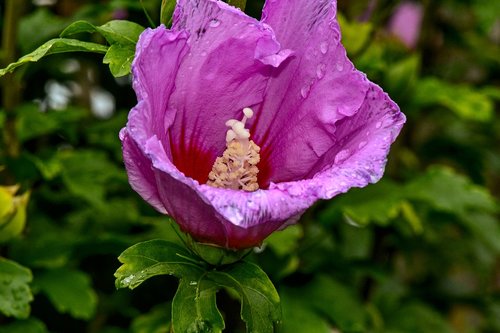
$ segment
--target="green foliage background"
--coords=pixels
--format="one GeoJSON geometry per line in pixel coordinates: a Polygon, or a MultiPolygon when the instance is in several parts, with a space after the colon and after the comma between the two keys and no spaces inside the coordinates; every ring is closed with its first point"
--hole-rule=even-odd
{"type": "MultiPolygon", "coordinates": [[[[360,21],[369,1],[338,1],[344,43],[355,65],[387,90],[409,119],[391,152],[385,178],[377,184],[316,204],[298,224],[271,236],[260,250],[249,257],[268,273],[282,297],[283,333],[372,332],[388,333],[473,332],[500,332],[500,231],[498,197],[500,190],[500,122],[498,118],[500,94],[500,10],[498,2],[479,0],[422,1],[425,12],[419,45],[410,50],[387,31],[387,22],[399,0],[380,0],[368,21],[360,21]]],[[[118,132],[125,124],[128,111],[136,102],[128,77],[113,78],[101,54],[75,53],[52,55],[2,78],[0,166],[0,333],[86,332],[121,333],[169,332],[170,305],[178,280],[167,276],[155,277],[132,291],[115,289],[113,274],[119,265],[118,255],[136,242],[160,238],[179,243],[173,222],[155,212],[131,190],[123,167],[118,132]],[[114,97],[115,106],[111,114],[96,114],[95,96],[114,97]],[[58,100],[53,89],[67,93],[68,100],[58,100]]],[[[56,36],[77,19],[89,21],[100,34],[86,34],[80,39],[99,44],[114,43],[100,25],[120,17],[149,27],[140,0],[90,1],[59,0],[50,6],[37,6],[27,1],[18,1],[13,22],[6,19],[6,2],[0,3],[2,34],[1,68],[56,36]],[[19,25],[14,41],[11,28],[19,25]]],[[[230,290],[216,295],[229,332],[244,332],[237,299],[230,290]]],[[[105,55],[115,75],[126,73],[126,62],[116,62],[131,53],[127,42],[105,55]]],[[[142,1],[153,22],[160,22],[160,0],[142,1]]],[[[263,2],[247,0],[247,12],[258,18],[263,2]]]]}

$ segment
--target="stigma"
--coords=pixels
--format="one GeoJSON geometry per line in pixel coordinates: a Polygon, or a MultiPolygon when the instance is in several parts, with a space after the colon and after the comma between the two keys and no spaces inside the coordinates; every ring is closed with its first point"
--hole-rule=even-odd
{"type": "Polygon", "coordinates": [[[229,128],[226,133],[226,149],[221,157],[217,157],[211,171],[208,176],[207,184],[214,187],[248,191],[256,191],[259,187],[257,179],[258,169],[257,164],[260,160],[260,147],[250,140],[250,132],[245,126],[247,120],[253,117],[253,110],[249,108],[244,108],[242,120],[231,119],[226,122],[226,126],[229,128]]]}

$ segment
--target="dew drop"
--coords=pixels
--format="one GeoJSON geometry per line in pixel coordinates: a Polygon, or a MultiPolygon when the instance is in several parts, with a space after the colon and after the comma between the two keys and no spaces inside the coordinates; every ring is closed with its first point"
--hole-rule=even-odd
{"type": "Polygon", "coordinates": [[[129,276],[123,279],[121,283],[124,286],[128,286],[135,277],[136,276],[132,274],[132,275],[129,276]]]}
{"type": "Polygon", "coordinates": [[[305,98],[307,98],[309,94],[311,87],[310,85],[306,85],[301,88],[301,92],[300,92],[302,97],[305,98]]]}
{"type": "Polygon", "coordinates": [[[320,50],[322,54],[326,54],[328,51],[328,43],[326,41],[322,41],[324,42],[321,42],[320,46],[320,50]]]}
{"type": "Polygon", "coordinates": [[[334,162],[336,164],[340,163],[344,161],[348,158],[350,153],[348,149],[343,149],[345,150],[341,150],[335,157],[334,162]]]}
{"type": "Polygon", "coordinates": [[[366,141],[361,141],[358,146],[359,149],[361,149],[365,147],[367,143],[366,141]]]}
{"type": "Polygon", "coordinates": [[[326,69],[326,65],[322,63],[320,63],[317,67],[316,72],[316,76],[317,74],[318,79],[322,79],[324,77],[326,69]]]}
{"type": "Polygon", "coordinates": [[[364,226],[353,219],[348,215],[346,215],[348,214],[344,215],[344,221],[348,224],[354,227],[361,228],[364,226]]]}
{"type": "Polygon", "coordinates": [[[339,72],[343,71],[344,67],[342,63],[341,62],[337,62],[336,64],[336,68],[339,72]]]}
{"type": "Polygon", "coordinates": [[[375,126],[377,128],[375,129],[379,129],[382,125],[382,122],[378,121],[380,122],[377,122],[375,126]]]}
{"type": "Polygon", "coordinates": [[[190,280],[189,285],[194,286],[198,284],[196,281],[191,281],[190,280]]]}
{"type": "Polygon", "coordinates": [[[213,18],[215,19],[213,19],[209,22],[209,26],[214,28],[219,26],[221,22],[217,19],[213,18]]]}
{"type": "Polygon", "coordinates": [[[204,57],[208,54],[206,53],[208,52],[204,51],[199,54],[204,57]]]}

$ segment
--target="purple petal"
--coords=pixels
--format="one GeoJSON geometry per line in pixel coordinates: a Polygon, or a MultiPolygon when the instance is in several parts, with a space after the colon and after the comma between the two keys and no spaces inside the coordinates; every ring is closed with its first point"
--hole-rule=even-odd
{"type": "Polygon", "coordinates": [[[176,89],[170,99],[169,107],[177,113],[170,135],[174,164],[187,175],[201,182],[205,182],[215,159],[225,148],[225,122],[232,118],[242,118],[242,108],[256,105],[262,102],[270,71],[274,66],[278,66],[291,52],[281,49],[270,28],[221,1],[203,1],[183,0],[178,2],[174,17],[173,30],[186,31],[191,35],[188,40],[189,50],[180,67],[176,82],[176,89]],[[202,155],[201,159],[193,158],[202,155]]]}
{"type": "Polygon", "coordinates": [[[151,137],[146,144],[146,154],[151,161],[153,166],[152,170],[160,198],[169,213],[180,226],[182,230],[186,231],[199,241],[215,244],[229,248],[246,248],[257,245],[272,232],[281,227],[289,220],[294,223],[300,214],[311,205],[312,201],[305,200],[300,196],[294,196],[279,190],[247,192],[215,188],[207,185],[201,185],[196,181],[184,175],[170,162],[161,142],[155,137],[151,137]]]}
{"type": "Polygon", "coordinates": [[[307,197],[312,196],[318,199],[329,199],[354,187],[363,187],[370,183],[375,183],[382,177],[390,147],[399,133],[405,121],[405,117],[394,102],[383,92],[379,86],[372,84],[360,109],[355,116],[341,120],[337,125],[337,134],[339,138],[339,144],[330,148],[311,170],[310,179],[304,181],[275,184],[271,184],[270,189],[278,189],[288,192],[303,192],[307,197]]]}
{"type": "Polygon", "coordinates": [[[173,117],[172,113],[167,113],[167,104],[174,88],[174,84],[180,63],[187,52],[187,32],[172,32],[160,27],[154,30],[148,29],[142,33],[136,47],[136,54],[132,65],[133,81],[133,87],[138,97],[138,105],[130,111],[127,129],[137,143],[144,145],[148,138],[154,134],[165,139],[165,131],[169,126],[169,118],[173,117]]]}
{"type": "Polygon", "coordinates": [[[390,145],[398,134],[405,119],[397,107],[379,87],[369,82],[363,74],[355,70],[340,42],[339,28],[335,18],[335,1],[293,0],[283,4],[278,0],[266,4],[264,23],[260,23],[220,1],[180,0],[175,13],[173,31],[161,28],[146,31],[141,37],[133,67],[134,85],[140,103],[130,112],[128,126],[121,133],[125,162],[133,188],[161,212],[168,212],[184,230],[200,241],[232,248],[246,248],[258,244],[273,231],[295,222],[302,213],[318,199],[328,199],[355,186],[364,186],[379,179],[382,175],[390,145]],[[216,188],[204,184],[214,159],[225,149],[225,123],[229,118],[241,118],[241,109],[248,106],[257,110],[251,130],[254,139],[262,148],[261,177],[269,189],[247,192],[216,188]],[[277,43],[272,30],[266,23],[272,26],[285,49],[277,43]]]}
{"type": "Polygon", "coordinates": [[[168,213],[160,199],[157,186],[152,168],[152,163],[137,146],[137,145],[129,136],[126,129],[122,129],[120,133],[120,138],[122,142],[124,162],[127,170],[129,182],[134,190],[141,195],[141,197],[161,213],[166,214],[168,213]]]}
{"type": "Polygon", "coordinates": [[[146,153],[152,162],[154,175],[160,197],[170,215],[180,226],[182,230],[187,232],[199,241],[217,244],[223,246],[227,244],[227,236],[223,224],[224,218],[220,216],[211,204],[198,191],[199,184],[194,180],[183,175],[172,163],[169,159],[161,143],[155,135],[147,141],[146,148],[146,153]]]}
{"type": "Polygon", "coordinates": [[[131,110],[126,128],[121,131],[120,138],[122,140],[124,160],[131,186],[135,190],[156,209],[163,213],[167,212],[159,196],[156,182],[151,168],[152,164],[150,160],[144,153],[144,148],[147,141],[152,135],[165,136],[165,128],[169,124],[162,122],[166,115],[166,105],[173,88],[173,84],[179,63],[185,51],[186,39],[186,33],[170,32],[164,29],[158,29],[154,30],[148,29],[140,36],[132,69],[134,77],[133,86],[139,100],[137,106],[131,110]]]}
{"type": "Polygon", "coordinates": [[[357,113],[364,99],[369,83],[364,74],[357,71],[348,59],[344,48],[340,43],[340,29],[335,18],[336,12],[335,1],[279,0],[266,2],[262,20],[273,28],[282,47],[292,49],[295,55],[285,64],[281,66],[268,84],[265,102],[257,112],[252,132],[257,143],[261,145],[263,158],[265,165],[260,175],[264,186],[270,182],[281,182],[302,179],[308,175],[316,162],[333,146],[338,145],[338,136],[336,132],[336,123],[346,117],[350,117],[357,113]]]}

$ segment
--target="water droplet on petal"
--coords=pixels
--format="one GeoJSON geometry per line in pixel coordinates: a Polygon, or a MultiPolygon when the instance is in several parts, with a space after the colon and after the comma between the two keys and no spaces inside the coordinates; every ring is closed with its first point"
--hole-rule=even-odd
{"type": "Polygon", "coordinates": [[[208,54],[206,53],[208,52],[204,51],[199,54],[204,57],[208,54]]]}
{"type": "Polygon", "coordinates": [[[350,156],[350,152],[349,149],[343,149],[345,150],[341,150],[335,157],[334,162],[336,164],[340,163],[344,161],[350,156]]]}
{"type": "Polygon", "coordinates": [[[213,18],[215,19],[213,19],[209,22],[209,26],[211,27],[215,27],[214,28],[219,26],[221,22],[217,19],[213,18]]]}
{"type": "Polygon", "coordinates": [[[359,149],[361,149],[365,147],[367,143],[366,141],[361,141],[358,146],[359,149]]]}
{"type": "Polygon", "coordinates": [[[301,88],[301,92],[300,92],[302,97],[305,98],[307,98],[309,94],[311,87],[311,86],[307,84],[301,88]]]}
{"type": "Polygon", "coordinates": [[[322,54],[326,54],[328,51],[328,43],[325,41],[324,41],[320,43],[320,50],[322,54]]]}
{"type": "Polygon", "coordinates": [[[316,72],[318,79],[322,79],[324,77],[326,69],[326,65],[322,63],[320,63],[317,67],[317,68],[316,72]]]}
{"type": "Polygon", "coordinates": [[[341,62],[337,62],[336,64],[336,68],[339,72],[343,71],[344,67],[342,63],[341,62]]]}
{"type": "Polygon", "coordinates": [[[382,125],[382,122],[378,121],[380,122],[377,122],[375,126],[377,128],[375,129],[379,129],[382,125]]]}

